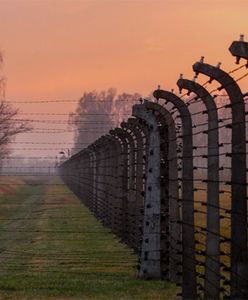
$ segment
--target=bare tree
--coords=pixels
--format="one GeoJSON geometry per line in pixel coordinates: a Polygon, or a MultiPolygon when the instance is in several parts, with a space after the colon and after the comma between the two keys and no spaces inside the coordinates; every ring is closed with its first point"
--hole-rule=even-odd
{"type": "MultiPolygon", "coordinates": [[[[5,100],[5,92],[6,78],[0,74],[0,157],[1,159],[7,156],[9,152],[8,146],[11,140],[15,135],[31,130],[31,128],[25,120],[19,119],[15,119],[19,111],[17,108],[13,108],[12,105],[5,100]]],[[[0,70],[3,63],[3,56],[0,52],[0,70]]]]}
{"type": "Polygon", "coordinates": [[[19,120],[15,118],[18,114],[18,109],[13,108],[10,104],[3,100],[0,103],[0,156],[1,158],[3,154],[7,154],[8,152],[7,146],[13,137],[18,134],[21,133],[31,130],[30,126],[28,125],[26,121],[21,119],[19,120]]]}
{"type": "MultiPolygon", "coordinates": [[[[1,73],[0,76],[0,100],[2,101],[5,97],[5,89],[6,79],[1,73]]],[[[0,70],[1,70],[3,63],[3,56],[1,52],[0,53],[0,70]]]]}

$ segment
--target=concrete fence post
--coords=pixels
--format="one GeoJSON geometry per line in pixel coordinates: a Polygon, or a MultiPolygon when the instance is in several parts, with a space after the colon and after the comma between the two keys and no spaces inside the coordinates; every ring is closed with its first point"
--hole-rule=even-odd
{"type": "Polygon", "coordinates": [[[147,123],[149,130],[149,155],[147,164],[146,187],[145,199],[144,216],[144,226],[141,256],[141,263],[139,275],[142,278],[161,278],[161,257],[160,250],[161,252],[160,241],[160,138],[156,119],[151,111],[147,111],[143,105],[133,105],[133,116],[134,116],[143,120],[147,123]]]}
{"type": "Polygon", "coordinates": [[[113,209],[113,211],[111,223],[113,228],[113,232],[122,238],[124,229],[123,228],[122,202],[123,192],[123,176],[124,170],[123,172],[122,146],[119,139],[110,134],[103,137],[110,142],[112,146],[110,151],[112,158],[113,156],[112,163],[112,171],[113,175],[112,178],[111,193],[112,197],[111,198],[111,202],[113,209]]]}
{"type": "Polygon", "coordinates": [[[110,130],[110,135],[114,136],[120,143],[122,148],[121,157],[122,174],[120,175],[121,187],[121,194],[120,196],[122,204],[122,208],[121,212],[122,216],[122,238],[124,242],[128,243],[128,225],[127,221],[128,207],[128,149],[129,145],[123,130],[119,128],[117,128],[113,130],[110,130]]]}
{"type": "Polygon", "coordinates": [[[138,144],[137,137],[134,132],[135,130],[127,122],[122,122],[121,125],[122,130],[124,130],[127,138],[129,142],[129,171],[128,178],[129,182],[128,189],[128,228],[129,226],[128,238],[130,242],[131,247],[137,252],[139,249],[139,243],[137,243],[138,225],[137,227],[138,221],[137,211],[136,186],[137,154],[137,142],[138,144]]]}
{"type": "Polygon", "coordinates": [[[192,129],[192,122],[190,113],[185,103],[181,99],[171,92],[160,90],[156,90],[153,94],[156,99],[163,99],[173,104],[179,112],[182,122],[182,135],[183,145],[182,168],[182,248],[183,252],[182,257],[182,295],[183,299],[197,299],[196,276],[196,268],[195,247],[194,224],[194,202],[193,179],[193,152],[192,129]]]}
{"type": "Polygon", "coordinates": [[[246,187],[246,144],[245,111],[244,99],[241,91],[238,85],[235,81],[229,74],[217,67],[214,67],[208,64],[198,62],[193,65],[193,70],[197,73],[205,74],[210,77],[210,79],[215,80],[221,84],[220,89],[225,89],[231,101],[232,121],[232,133],[231,174],[231,193],[232,197],[231,202],[231,281],[231,299],[248,299],[248,283],[247,238],[247,210],[246,187]]]}
{"type": "MultiPolygon", "coordinates": [[[[166,231],[166,238],[164,246],[162,242],[162,253],[165,252],[162,258],[162,271],[165,267],[168,271],[166,278],[173,282],[178,283],[180,276],[178,275],[181,271],[180,261],[182,263],[181,255],[177,253],[181,251],[181,245],[177,242],[181,241],[181,226],[179,223],[180,218],[179,205],[179,200],[178,169],[177,154],[176,131],[175,123],[169,111],[164,107],[157,103],[146,101],[143,103],[147,109],[154,111],[158,121],[163,124],[163,132],[160,133],[161,137],[169,145],[161,150],[161,153],[168,162],[168,166],[166,163],[166,168],[168,168],[168,173],[164,187],[164,196],[161,195],[161,202],[165,202],[167,206],[164,211],[161,207],[161,213],[168,221],[168,228],[166,231]]],[[[163,233],[161,232],[163,239],[164,241],[163,233]]],[[[162,232],[162,224],[161,226],[161,230],[162,232]]]]}
{"type": "Polygon", "coordinates": [[[128,118],[128,122],[120,124],[122,125],[120,126],[130,129],[133,134],[134,134],[136,142],[136,146],[135,150],[136,154],[135,159],[135,172],[134,176],[135,184],[134,188],[135,196],[134,194],[135,202],[135,221],[134,219],[135,225],[135,229],[133,235],[136,245],[136,249],[137,253],[140,250],[141,246],[140,242],[142,241],[143,227],[143,221],[144,199],[145,183],[145,179],[143,175],[146,169],[146,162],[144,161],[144,157],[146,154],[146,149],[147,131],[145,127],[141,125],[137,118],[128,118]]]}
{"type": "Polygon", "coordinates": [[[96,216],[97,211],[97,207],[96,202],[97,204],[96,193],[97,193],[96,189],[97,173],[97,152],[94,144],[92,144],[88,147],[92,154],[92,189],[92,194],[91,198],[92,204],[92,211],[96,216]]]}
{"type": "Polygon", "coordinates": [[[220,223],[219,200],[219,144],[218,121],[218,117],[216,104],[213,98],[206,89],[196,82],[184,79],[179,79],[177,84],[180,89],[185,89],[196,94],[198,99],[199,97],[205,105],[206,109],[203,113],[207,113],[208,117],[208,128],[207,132],[208,136],[207,169],[207,224],[206,241],[205,282],[205,299],[219,299],[220,295],[220,223]]]}

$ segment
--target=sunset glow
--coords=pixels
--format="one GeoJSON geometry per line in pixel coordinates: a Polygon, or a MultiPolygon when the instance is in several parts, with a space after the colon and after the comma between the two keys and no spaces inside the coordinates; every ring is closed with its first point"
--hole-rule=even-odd
{"type": "MultiPolygon", "coordinates": [[[[117,0],[0,0],[1,33],[0,48],[4,54],[4,67],[2,71],[7,78],[6,99],[12,101],[34,100],[79,99],[85,91],[106,89],[114,86],[118,91],[137,92],[145,96],[151,93],[159,83],[165,89],[173,89],[180,73],[191,79],[194,75],[190,66],[202,56],[206,55],[205,61],[215,65],[221,58],[223,64],[223,68],[227,70],[235,66],[234,59],[227,50],[233,40],[238,39],[240,32],[248,36],[247,20],[248,2],[240,0],[199,0],[176,1],[164,0],[139,0],[133,1],[117,0]]],[[[47,104],[16,104],[24,112],[57,112],[68,113],[75,109],[75,103],[49,103],[47,104]]],[[[42,139],[54,139],[43,135],[42,139]]],[[[34,135],[36,140],[42,138],[34,135]]]]}
{"type": "Polygon", "coordinates": [[[248,22],[248,0],[0,0],[0,273],[0,299],[102,300],[223,299],[248,299],[248,212],[247,208],[248,164],[248,22]]]}

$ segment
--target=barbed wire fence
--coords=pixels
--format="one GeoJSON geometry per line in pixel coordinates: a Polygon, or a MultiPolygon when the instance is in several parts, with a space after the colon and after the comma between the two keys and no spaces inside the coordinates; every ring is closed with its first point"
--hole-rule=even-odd
{"type": "MultiPolygon", "coordinates": [[[[247,63],[226,73],[219,65],[213,66],[205,63],[203,58],[192,66],[195,73],[194,81],[180,78],[177,83],[180,90],[186,90],[185,95],[177,95],[171,91],[166,91],[159,88],[154,92],[154,101],[143,100],[133,106],[133,117],[122,123],[119,128],[114,129],[60,165],[59,173],[63,180],[70,188],[89,208],[102,223],[108,227],[139,255],[138,273],[140,278],[150,279],[161,278],[174,282],[183,289],[179,295],[184,299],[248,299],[247,216],[247,167],[246,163],[247,153],[246,147],[247,141],[246,125],[247,107],[246,94],[242,94],[238,82],[246,77],[248,73],[244,73],[241,77],[234,79],[231,74],[247,68],[247,63]],[[204,75],[208,77],[207,82],[202,85],[196,82],[196,76],[204,75]],[[219,96],[226,99],[223,104],[217,101],[219,96]],[[212,81],[221,85],[211,89],[212,81]]],[[[242,40],[233,43],[230,48],[232,55],[237,57],[237,63],[241,59],[248,60],[248,44],[242,40]]]]}
{"type": "MultiPolygon", "coordinates": [[[[155,101],[143,101],[133,109],[133,117],[122,123],[120,127],[113,130],[63,164],[60,169],[61,175],[70,187],[98,218],[126,243],[136,251],[140,258],[139,273],[140,278],[162,278],[175,282],[182,287],[182,298],[187,299],[201,298],[212,299],[227,298],[236,299],[247,299],[247,235],[246,156],[246,137],[247,93],[242,94],[237,83],[245,78],[248,72],[234,79],[230,76],[235,73],[247,69],[247,62],[227,73],[220,69],[220,64],[215,67],[205,64],[203,59],[192,67],[196,74],[208,76],[208,80],[200,85],[194,80],[179,79],[178,84],[179,89],[187,91],[181,95],[159,89],[154,92],[155,101]],[[211,87],[213,83],[220,82],[220,87],[211,87]]],[[[8,157],[6,170],[1,176],[54,175],[47,165],[37,166],[17,165],[21,157],[8,157]],[[7,165],[11,160],[15,160],[15,166],[7,165]]],[[[58,142],[41,142],[23,141],[16,144],[30,145],[15,150],[40,151],[61,150],[58,142]],[[32,147],[32,145],[51,145],[49,148],[32,147]]],[[[238,58],[248,59],[247,42],[233,42],[230,50],[238,58]]],[[[56,134],[74,130],[37,127],[33,133],[56,134]]],[[[66,124],[67,120],[49,120],[29,120],[33,123],[58,124],[66,124]]],[[[92,132],[104,132],[108,124],[102,122],[98,124],[92,123],[92,132]]],[[[30,156],[29,160],[54,161],[54,156],[30,156]]],[[[41,103],[66,102],[74,102],[78,100],[40,100],[41,103]]],[[[45,116],[68,115],[59,113],[44,113],[45,116]]],[[[22,113],[26,115],[43,115],[43,113],[22,113]]],[[[30,101],[15,101],[29,105],[30,101]]],[[[0,185],[13,185],[10,181],[0,185]]],[[[63,146],[70,143],[62,142],[63,146]]],[[[87,146],[82,141],[81,146],[87,146]]],[[[29,185],[35,186],[36,182],[29,185]]]]}

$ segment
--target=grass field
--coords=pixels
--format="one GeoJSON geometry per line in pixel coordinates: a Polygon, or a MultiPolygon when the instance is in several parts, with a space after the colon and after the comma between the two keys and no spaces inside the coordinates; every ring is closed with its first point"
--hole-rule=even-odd
{"type": "Polygon", "coordinates": [[[9,178],[0,178],[0,299],[90,299],[119,299],[140,299],[176,299],[176,289],[174,285],[161,281],[144,281],[136,278],[137,257],[123,244],[119,242],[117,238],[101,225],[88,210],[62,183],[58,178],[9,178]]]}

